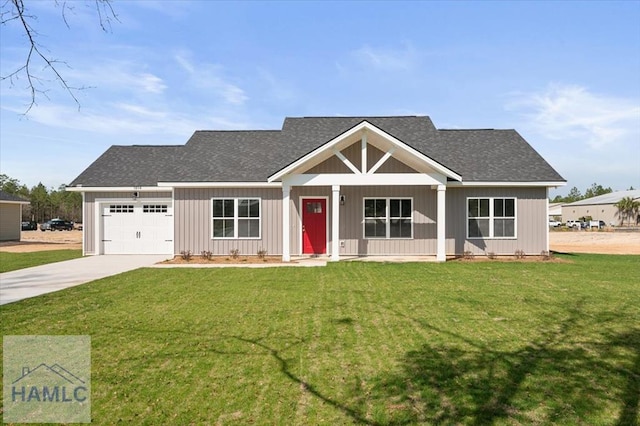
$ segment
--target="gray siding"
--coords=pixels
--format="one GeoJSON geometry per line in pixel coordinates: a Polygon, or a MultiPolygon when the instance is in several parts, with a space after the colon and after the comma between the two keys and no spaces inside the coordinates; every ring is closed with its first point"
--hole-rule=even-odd
{"type": "Polygon", "coordinates": [[[524,250],[526,254],[537,255],[548,248],[548,225],[546,188],[454,188],[448,187],[446,193],[446,253],[460,255],[467,251],[479,254],[494,253],[498,255],[513,255],[516,250],[524,250]],[[467,238],[467,197],[486,197],[516,197],[516,231],[517,239],[493,239],[479,240],[467,238]]]}
{"type": "MultiPolygon", "coordinates": [[[[97,242],[95,238],[95,230],[98,225],[95,221],[95,203],[96,199],[120,200],[123,202],[132,201],[131,193],[127,192],[85,192],[83,211],[83,224],[84,254],[90,255],[98,252],[97,242]]],[[[137,200],[150,199],[171,199],[171,192],[140,192],[137,200]]]]}
{"type": "MultiPolygon", "coordinates": [[[[335,155],[305,172],[309,174],[328,173],[346,173],[350,174],[353,172],[335,155]]],[[[393,157],[391,157],[378,169],[377,173],[416,173],[416,171],[393,157]]],[[[359,141],[342,150],[341,153],[357,168],[361,171],[361,161],[362,157],[361,150],[361,142],[359,141]]],[[[385,153],[370,144],[367,147],[367,168],[369,169],[379,161],[385,153]]]]}
{"type": "Polygon", "coordinates": [[[0,203],[0,241],[5,241],[20,240],[21,236],[21,204],[5,203],[0,203]]]}
{"type": "Polygon", "coordinates": [[[190,250],[194,254],[198,255],[203,251],[209,251],[217,255],[228,255],[231,249],[238,249],[242,255],[256,255],[258,250],[265,249],[269,255],[282,255],[282,249],[281,239],[282,233],[282,190],[278,188],[257,188],[253,189],[241,188],[198,188],[194,189],[176,189],[174,193],[175,241],[175,251],[177,255],[182,251],[190,250]],[[219,197],[261,197],[261,239],[249,239],[219,240],[212,239],[212,222],[211,199],[219,197]]]}
{"type": "MultiPolygon", "coordinates": [[[[435,254],[436,248],[436,194],[434,190],[424,186],[402,187],[385,187],[365,186],[363,187],[341,187],[341,194],[345,196],[345,204],[340,206],[340,241],[344,242],[344,246],[340,250],[340,255],[406,255],[435,254]],[[378,197],[382,198],[395,197],[413,198],[414,239],[364,239],[363,234],[363,198],[378,197]]],[[[301,215],[299,205],[300,197],[328,197],[327,212],[330,223],[331,211],[331,187],[294,187],[291,192],[292,203],[291,220],[291,254],[301,254],[301,215]]],[[[328,224],[328,235],[329,246],[331,243],[331,223],[328,224]]]]}

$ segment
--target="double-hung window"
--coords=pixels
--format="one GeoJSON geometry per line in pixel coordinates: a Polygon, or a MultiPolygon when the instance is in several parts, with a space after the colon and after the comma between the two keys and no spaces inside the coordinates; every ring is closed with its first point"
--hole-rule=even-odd
{"type": "Polygon", "coordinates": [[[364,238],[383,238],[387,239],[408,238],[412,238],[413,234],[412,205],[412,198],[364,198],[364,238]]]}
{"type": "Polygon", "coordinates": [[[488,197],[486,198],[467,198],[468,210],[468,216],[467,220],[468,224],[468,238],[516,238],[516,198],[498,198],[488,197]]]}
{"type": "Polygon", "coordinates": [[[212,227],[213,231],[212,236],[216,239],[259,239],[261,227],[261,203],[259,198],[214,198],[212,201],[212,227]]]}

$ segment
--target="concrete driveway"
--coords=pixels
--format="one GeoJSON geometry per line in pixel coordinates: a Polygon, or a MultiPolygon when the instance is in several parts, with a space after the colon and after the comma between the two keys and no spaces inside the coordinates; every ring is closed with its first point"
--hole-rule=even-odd
{"type": "Polygon", "coordinates": [[[75,286],[109,276],[151,265],[167,259],[168,255],[104,255],[102,256],[91,256],[24,269],[0,274],[0,305],[2,305],[75,286]]]}

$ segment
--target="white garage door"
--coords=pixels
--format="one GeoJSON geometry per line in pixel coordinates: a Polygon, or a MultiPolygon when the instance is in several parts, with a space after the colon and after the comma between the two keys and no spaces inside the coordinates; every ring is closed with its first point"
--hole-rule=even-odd
{"type": "Polygon", "coordinates": [[[107,254],[173,254],[173,215],[171,202],[151,202],[143,201],[141,202],[110,203],[102,204],[102,240],[103,248],[102,253],[107,254]]]}

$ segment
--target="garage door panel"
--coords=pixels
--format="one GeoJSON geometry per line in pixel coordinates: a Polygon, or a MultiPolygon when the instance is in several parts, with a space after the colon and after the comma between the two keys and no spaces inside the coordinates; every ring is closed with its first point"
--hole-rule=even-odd
{"type": "Polygon", "coordinates": [[[135,202],[137,203],[119,204],[109,203],[102,206],[102,235],[103,253],[108,254],[172,254],[173,248],[173,222],[172,207],[170,202],[135,202]]]}

